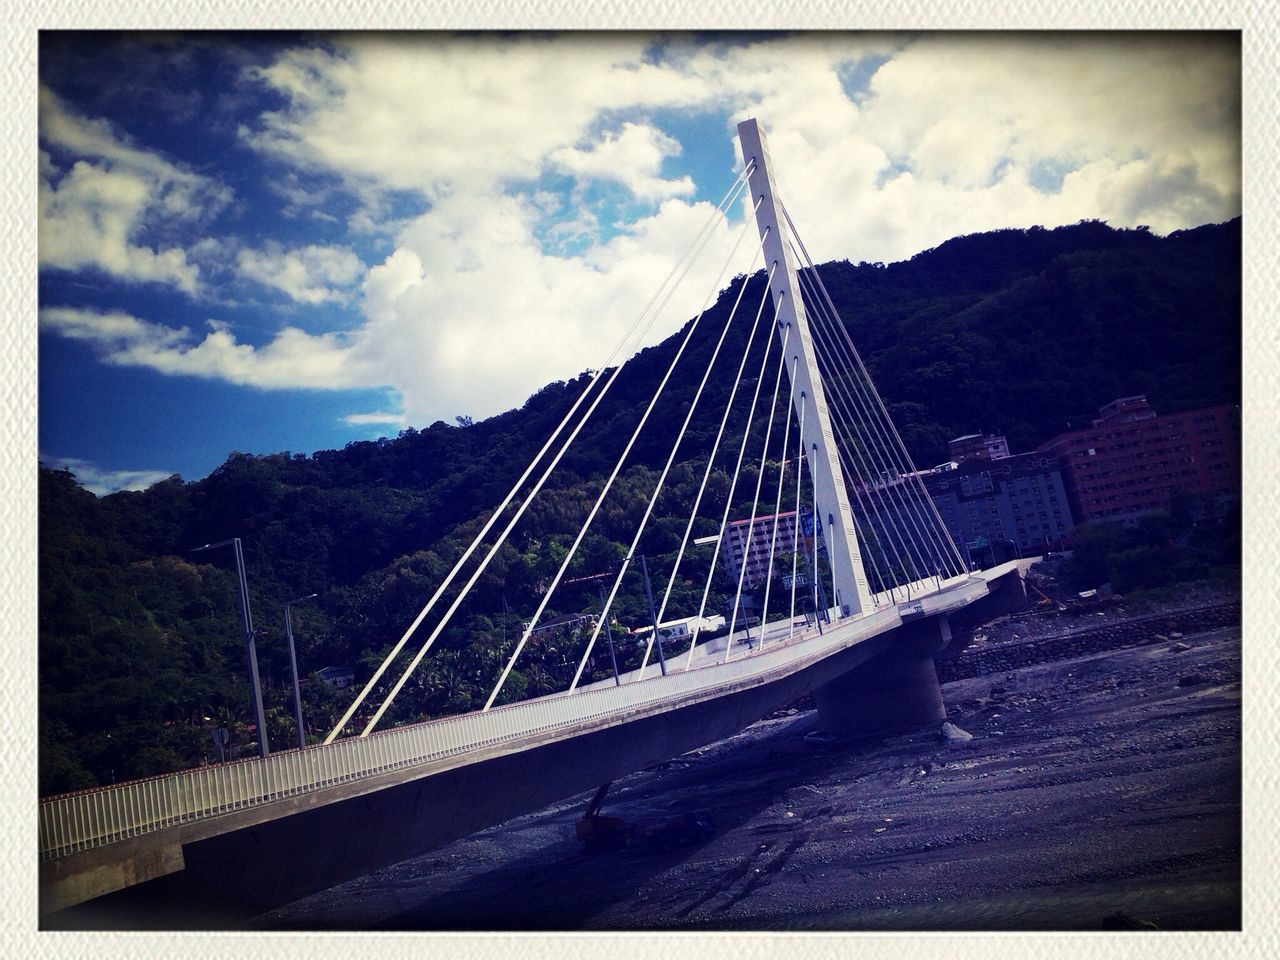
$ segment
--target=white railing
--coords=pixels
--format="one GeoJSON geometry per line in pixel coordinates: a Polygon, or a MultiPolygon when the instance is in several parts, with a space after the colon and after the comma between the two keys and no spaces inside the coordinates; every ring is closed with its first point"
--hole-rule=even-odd
{"type": "Polygon", "coordinates": [[[763,682],[775,671],[784,675],[806,660],[818,660],[898,624],[897,610],[889,609],[827,627],[825,634],[810,630],[722,664],[569,695],[559,695],[402,727],[376,734],[185,771],[42,800],[40,806],[40,846],[42,859],[50,860],[131,837],[412,766],[435,762],[494,745],[559,730],[569,736],[608,717],[692,694],[727,688],[744,679],[756,678],[763,682]]]}

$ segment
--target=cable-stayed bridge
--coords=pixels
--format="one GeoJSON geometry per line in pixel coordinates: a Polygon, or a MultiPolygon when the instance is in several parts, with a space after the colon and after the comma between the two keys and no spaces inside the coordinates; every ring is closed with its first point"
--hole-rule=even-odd
{"type": "Polygon", "coordinates": [[[739,125],[744,168],[683,256],[323,742],[304,748],[262,756],[44,800],[40,803],[41,911],[75,924],[73,907],[140,923],[140,909],[161,925],[197,905],[222,918],[253,914],[399,860],[733,733],[779,705],[814,691],[825,728],[859,737],[939,721],[946,715],[931,658],[950,640],[947,615],[973,604],[1020,605],[1023,563],[970,571],[946,530],[775,187],[763,134],[752,119],[739,125]],[[688,324],[665,371],[637,418],[518,637],[508,646],[484,707],[474,712],[379,731],[378,726],[570,452],[681,282],[714,244],[717,226],[736,202],[748,211],[700,313],[688,324]],[[537,631],[581,573],[581,551],[642,436],[652,446],[655,429],[668,452],[618,567],[601,580],[599,608],[565,690],[515,703],[503,693],[537,631]],[[663,493],[692,428],[713,437],[688,515],[662,517],[663,493]],[[643,649],[619,670],[611,629],[619,597],[643,580],[648,617],[643,649]],[[653,586],[641,543],[654,518],[682,521],[681,544],[653,586]],[[726,275],[733,304],[719,330],[700,331],[726,275]],[[697,609],[676,609],[675,585],[682,570],[702,583],[697,609]],[[700,370],[683,361],[695,333],[716,344],[700,370]],[[669,412],[672,382],[697,385],[681,416],[669,412]],[[673,647],[665,629],[675,613],[688,628],[673,647]],[[730,384],[726,403],[711,405],[708,383],[730,384]],[[746,298],[752,276],[764,274],[754,303],[746,298]],[[728,492],[710,489],[716,474],[728,477],[728,492]]]}

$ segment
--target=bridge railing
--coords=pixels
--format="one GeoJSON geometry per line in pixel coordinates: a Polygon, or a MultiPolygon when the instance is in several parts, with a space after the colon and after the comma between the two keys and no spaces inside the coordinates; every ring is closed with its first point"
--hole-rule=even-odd
{"type": "Polygon", "coordinates": [[[831,654],[897,623],[896,610],[881,610],[863,618],[837,623],[823,634],[808,632],[714,667],[655,676],[638,682],[502,706],[483,713],[469,713],[319,745],[46,799],[40,803],[40,845],[42,859],[48,860],[175,826],[285,799],[559,729],[586,725],[619,713],[655,704],[687,694],[715,689],[747,677],[762,676],[828,647],[831,654]]]}

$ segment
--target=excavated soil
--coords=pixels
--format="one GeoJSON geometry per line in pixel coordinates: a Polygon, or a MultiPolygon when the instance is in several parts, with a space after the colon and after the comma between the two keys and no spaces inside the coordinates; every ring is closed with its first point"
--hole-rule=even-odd
{"type": "Polygon", "coordinates": [[[644,846],[587,855],[573,829],[590,795],[583,795],[256,918],[256,929],[508,930],[743,929],[802,930],[1231,930],[1241,926],[1241,777],[1240,630],[1224,629],[951,683],[943,687],[952,722],[973,739],[951,742],[934,730],[872,744],[842,745],[821,734],[814,711],[797,711],[757,723],[739,735],[615,783],[601,811],[644,828],[685,812],[708,812],[720,828],[716,837],[662,853],[644,846]]]}

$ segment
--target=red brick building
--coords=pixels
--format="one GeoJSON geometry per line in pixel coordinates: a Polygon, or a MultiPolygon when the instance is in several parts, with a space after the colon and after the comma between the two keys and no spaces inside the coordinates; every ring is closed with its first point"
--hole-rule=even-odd
{"type": "Polygon", "coordinates": [[[1235,406],[1225,405],[1168,415],[1158,415],[1144,396],[1121,398],[1103,407],[1090,428],[1060,434],[1039,447],[1039,451],[1059,458],[1076,522],[1095,520],[1125,520],[1151,510],[1166,508],[1177,491],[1223,499],[1238,499],[1241,485],[1239,411],[1235,406]]]}

